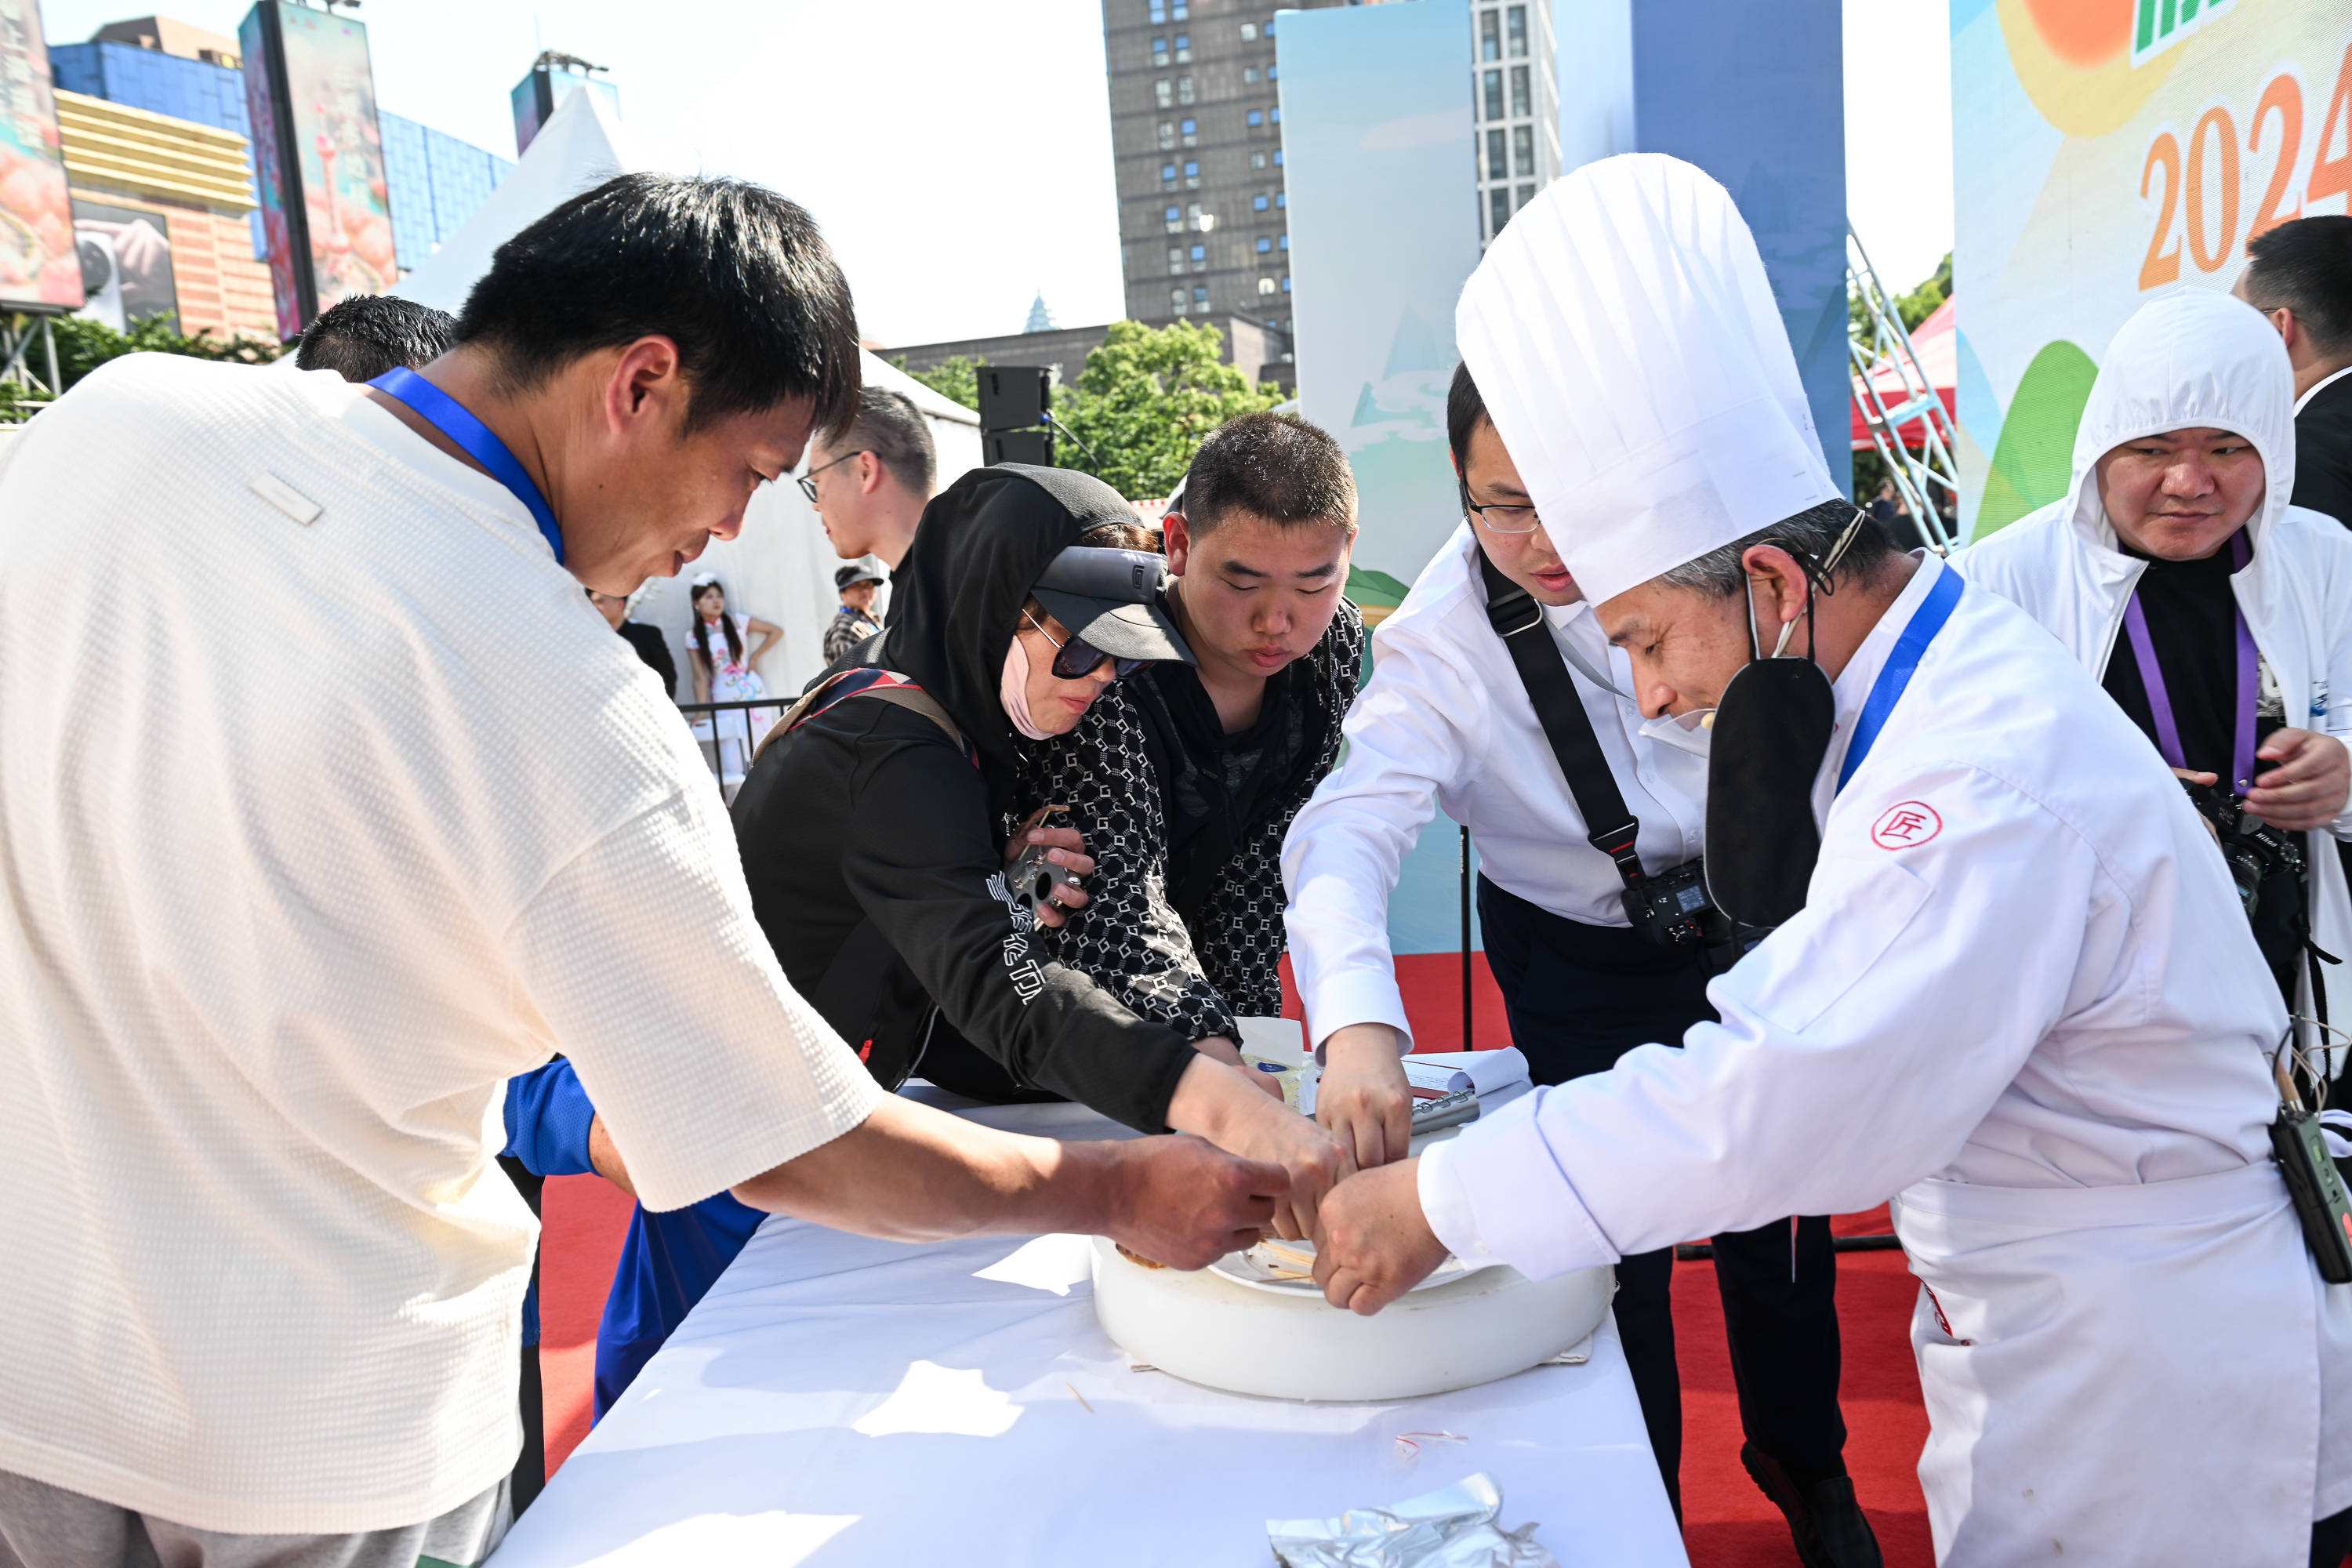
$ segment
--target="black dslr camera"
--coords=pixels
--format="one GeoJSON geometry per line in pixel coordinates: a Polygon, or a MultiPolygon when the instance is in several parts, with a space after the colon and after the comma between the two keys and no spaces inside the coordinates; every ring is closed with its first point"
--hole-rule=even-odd
{"type": "Polygon", "coordinates": [[[1768,933],[1760,931],[1739,932],[1712,901],[1706,888],[1703,859],[1693,859],[1624,889],[1620,896],[1632,928],[1658,948],[1692,954],[1709,975],[1724,973],[1768,933]]]}
{"type": "Polygon", "coordinates": [[[2286,910],[2264,910],[2264,897],[2291,899],[2294,914],[2301,914],[2306,871],[2305,851],[2298,836],[2270,826],[2245,810],[2243,801],[2215,787],[2183,782],[2195,808],[2212,824],[2248,919],[2260,921],[2264,914],[2284,914],[2286,910]],[[2265,890],[2281,878],[2287,879],[2266,895],[2265,890]]]}

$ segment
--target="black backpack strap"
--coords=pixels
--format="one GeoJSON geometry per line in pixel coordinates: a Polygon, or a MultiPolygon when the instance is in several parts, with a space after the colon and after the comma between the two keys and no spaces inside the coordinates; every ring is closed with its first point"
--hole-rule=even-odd
{"type": "Polygon", "coordinates": [[[1639,825],[1620,792],[1559,647],[1545,627],[1542,606],[1524,589],[1503,575],[1479,548],[1478,560],[1486,589],[1487,618],[1507,649],[1574,801],[1588,826],[1588,841],[1612,859],[1627,889],[1638,887],[1645,878],[1636,850],[1639,825]]]}

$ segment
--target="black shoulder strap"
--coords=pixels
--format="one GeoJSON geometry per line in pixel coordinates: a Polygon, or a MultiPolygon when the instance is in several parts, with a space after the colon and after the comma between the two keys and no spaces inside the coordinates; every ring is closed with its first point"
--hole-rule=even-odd
{"type": "Polygon", "coordinates": [[[1636,850],[1639,826],[1619,789],[1559,647],[1545,628],[1542,608],[1526,590],[1504,576],[1480,549],[1477,555],[1486,589],[1487,617],[1508,651],[1571,795],[1588,827],[1588,840],[1614,862],[1626,887],[1639,887],[1644,876],[1636,850]]]}

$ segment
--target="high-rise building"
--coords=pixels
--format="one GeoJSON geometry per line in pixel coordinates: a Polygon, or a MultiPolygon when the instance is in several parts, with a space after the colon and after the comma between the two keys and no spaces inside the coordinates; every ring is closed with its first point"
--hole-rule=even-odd
{"type": "MultiPolygon", "coordinates": [[[[1292,312],[1274,0],[1102,0],[1127,312],[1129,318],[1160,326],[1179,319],[1243,317],[1259,322],[1285,347],[1276,361],[1286,361],[1292,312]]],[[[1342,0],[1297,0],[1292,8],[1318,8],[1342,0]]],[[[1276,363],[1263,374],[1279,378],[1276,363]]]]}
{"type": "Polygon", "coordinates": [[[510,99],[519,158],[562,102],[574,91],[584,89],[596,92],[617,115],[620,106],[617,86],[609,79],[597,79],[607,68],[560,51],[542,50],[529,73],[511,89],[510,99]]]}
{"type": "MultiPolygon", "coordinates": [[[[1102,0],[1127,311],[1129,318],[1160,325],[1177,319],[1239,315],[1260,321],[1285,349],[1265,374],[1286,382],[1292,302],[1274,8],[1263,0],[1102,0]]],[[[1561,171],[1552,0],[1473,1],[1472,27],[1474,147],[1465,163],[1474,187],[1476,224],[1483,243],[1561,171]]],[[[1297,0],[1286,9],[1320,8],[1360,0],[1297,0]]]]}
{"type": "Polygon", "coordinates": [[[1477,206],[1482,243],[1491,241],[1516,211],[1562,172],[1551,0],[1518,0],[1505,5],[1478,0],[1472,5],[1473,100],[1477,139],[1477,206]]]}

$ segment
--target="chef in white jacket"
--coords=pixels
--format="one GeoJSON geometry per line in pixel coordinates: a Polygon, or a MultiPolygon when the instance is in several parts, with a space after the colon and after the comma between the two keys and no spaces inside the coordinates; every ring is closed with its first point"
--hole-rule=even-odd
{"type": "MultiPolygon", "coordinates": [[[[1676,160],[1641,154],[1591,164],[1549,187],[1491,247],[1458,312],[1457,337],[1538,509],[1584,521],[1558,542],[1651,714],[1715,712],[1710,808],[1723,805],[1726,769],[1796,778],[1793,802],[1761,791],[1740,802],[1763,864],[1812,860],[1784,923],[1708,991],[1722,1021],[1626,1055],[1612,1071],[1530,1095],[1419,1158],[1351,1177],[1322,1207],[1317,1276],[1334,1303],[1377,1311],[1452,1251],[1541,1277],[1780,1213],[1857,1210],[1888,1198],[1922,1292],[1913,1333],[1932,1433],[1919,1467],[1939,1562],[1969,1568],[2031,1562],[2270,1565],[2340,1559],[2352,1504],[2352,1289],[2320,1282],[2265,1136],[2278,1106],[2271,1063],[2287,1018],[2211,839],[2166,765],[2076,662],[2019,609],[1928,556],[1905,557],[1837,526],[1837,507],[1778,511],[1822,467],[1780,335],[1662,357],[1632,328],[1645,310],[1699,310],[1761,273],[1753,242],[1720,186],[1676,160]],[[1786,743],[1816,722],[1817,764],[1793,769],[1786,743]]],[[[1720,826],[1708,841],[1711,871],[1737,868],[1720,826]]]]}
{"type": "MultiPolygon", "coordinates": [[[[1350,1144],[1362,1169],[1406,1155],[1409,1094],[1398,1057],[1412,1043],[1386,921],[1404,856],[1439,805],[1469,828],[1481,854],[1476,893],[1486,950],[1516,1044],[1541,1086],[1606,1069],[1624,1052],[1710,1017],[1705,982],[1732,953],[1668,950],[1629,923],[1621,867],[1589,837],[1631,817],[1628,848],[1644,879],[1692,863],[1702,851],[1706,761],[1645,732],[1623,652],[1612,648],[1533,511],[1466,367],[1457,369],[1448,400],[1448,434],[1468,516],[1373,635],[1374,674],[1345,720],[1346,756],[1293,821],[1283,847],[1288,948],[1312,1043],[1327,1059],[1317,1117],[1350,1144]],[[1489,611],[1501,605],[1521,637],[1550,637],[1559,656],[1551,674],[1578,701],[1624,813],[1590,824],[1538,719],[1528,688],[1489,611]],[[1372,1091],[1386,1083],[1389,1115],[1371,1114],[1372,1091]],[[1507,586],[1495,593],[1481,556],[1507,586]]],[[[1742,1426],[1742,1466],[1785,1515],[1803,1559],[1822,1568],[1876,1568],[1884,1561],[1845,1468],[1835,1260],[1827,1216],[1814,1214],[1710,1237],[1742,1426]]],[[[1612,1312],[1662,1479],[1678,1512],[1683,1422],[1670,1244],[1619,1259],[1612,1312]]]]}
{"type": "MultiPolygon", "coordinates": [[[[2283,342],[2256,310],[2228,295],[2186,289],[2144,305],[2113,340],[2076,428],[2073,486],[2066,496],[1965,550],[1953,563],[1969,580],[2006,595],[2059,638],[2179,769],[2240,798],[2267,822],[2305,837],[2309,940],[2330,955],[2352,958],[2352,911],[2341,860],[2326,838],[2352,838],[2352,762],[2340,737],[2352,729],[2352,536],[2331,517],[2288,504],[2294,469],[2294,374],[2283,342]],[[2243,658],[2232,645],[2231,620],[2249,636],[2243,658]]],[[[2315,1016],[2311,954],[2276,919],[2262,919],[2259,939],[2302,1018],[2315,1016]]],[[[2337,1009],[2352,1008],[2352,974],[2323,967],[2337,1009]]],[[[2307,1052],[2326,1045],[2315,1023],[2298,1029],[2307,1052]]]]}

